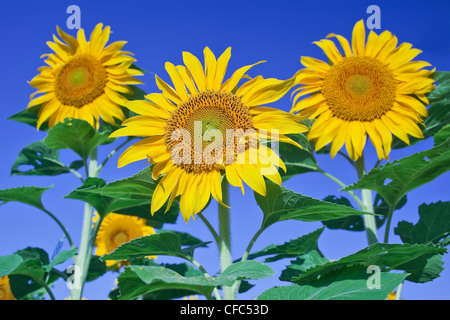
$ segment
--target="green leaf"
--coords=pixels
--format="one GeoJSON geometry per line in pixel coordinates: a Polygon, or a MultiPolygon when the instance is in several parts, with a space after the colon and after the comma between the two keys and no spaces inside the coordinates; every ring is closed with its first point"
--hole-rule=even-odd
{"type": "MultiPolygon", "coordinates": [[[[55,281],[60,278],[60,275],[51,271],[50,273],[48,254],[43,249],[37,248],[30,247],[18,251],[14,254],[9,256],[0,257],[0,277],[3,276],[8,275],[12,293],[18,299],[26,299],[35,298],[31,294],[34,292],[43,295],[36,290],[39,290],[43,288],[42,284],[45,276],[45,281],[49,286],[55,281]]],[[[56,265],[61,259],[64,254],[61,253],[51,264],[56,265]]]]}
{"type": "Polygon", "coordinates": [[[14,253],[19,255],[24,259],[22,260],[37,259],[44,265],[49,264],[49,257],[46,251],[40,248],[34,247],[27,247],[27,248],[19,250],[14,253]]]}
{"type": "Polygon", "coordinates": [[[250,279],[261,279],[273,276],[275,274],[274,270],[265,264],[261,262],[257,261],[248,260],[234,263],[227,267],[220,275],[220,279],[229,278],[237,280],[250,279]]]}
{"type": "Polygon", "coordinates": [[[74,190],[69,194],[64,197],[65,198],[79,200],[86,202],[92,205],[96,210],[100,216],[104,216],[108,213],[111,212],[109,208],[113,201],[113,199],[96,195],[88,192],[87,191],[94,189],[103,187],[106,183],[103,179],[91,177],[88,177],[84,182],[82,186],[74,190]]]}
{"type": "MultiPolygon", "coordinates": [[[[37,105],[23,110],[8,118],[8,120],[12,120],[30,125],[36,128],[37,127],[38,115],[41,105],[37,105]]],[[[42,131],[47,131],[48,129],[48,123],[46,122],[41,125],[42,126],[38,129],[42,131]]]]}
{"type": "Polygon", "coordinates": [[[435,87],[433,91],[428,94],[428,99],[431,100],[441,100],[445,98],[450,97],[450,75],[449,77],[450,72],[444,71],[440,71],[442,72],[435,72],[432,76],[433,79],[437,81],[439,85],[435,87]]]}
{"type": "Polygon", "coordinates": [[[192,245],[187,247],[182,250],[187,256],[194,257],[194,253],[195,249],[203,247],[208,247],[206,246],[212,242],[213,241],[208,241],[210,242],[204,242],[192,245]]]}
{"type": "Polygon", "coordinates": [[[99,178],[90,178],[86,179],[83,185],[70,193],[65,198],[75,199],[87,202],[91,204],[101,216],[105,216],[111,212],[121,214],[137,216],[146,219],[148,224],[158,228],[162,227],[163,223],[175,223],[177,219],[179,211],[179,207],[178,203],[173,203],[168,212],[164,213],[166,209],[162,208],[153,215],[150,212],[150,205],[153,192],[156,187],[156,183],[151,177],[151,169],[150,167],[129,178],[112,182],[108,184],[103,180],[99,178]]]}
{"type": "Polygon", "coordinates": [[[391,207],[396,205],[408,192],[418,187],[431,181],[440,175],[450,170],[450,138],[443,143],[429,150],[421,152],[394,162],[372,169],[368,174],[363,176],[359,181],[352,185],[344,188],[343,191],[363,189],[369,189],[375,191],[382,196],[391,207]]]}
{"type": "MultiPolygon", "coordinates": [[[[450,80],[448,76],[449,72],[436,72],[434,75],[436,81],[440,83],[430,94],[428,97],[431,103],[431,104],[428,108],[428,115],[424,120],[424,126],[419,126],[422,130],[424,137],[428,138],[435,135],[439,130],[450,123],[450,80]]],[[[408,145],[395,136],[393,136],[392,149],[408,147],[408,145]]],[[[422,140],[414,137],[410,137],[410,144],[414,144],[422,140]]]]}
{"type": "Polygon", "coordinates": [[[6,276],[10,274],[23,262],[23,258],[20,255],[16,254],[11,254],[13,255],[0,256],[0,277],[6,276]]]}
{"type": "Polygon", "coordinates": [[[74,119],[66,118],[64,121],[57,124],[50,129],[47,136],[44,141],[48,147],[56,149],[70,149],[79,155],[82,159],[86,161],[93,151],[100,145],[111,142],[112,140],[108,138],[111,133],[110,131],[98,132],[86,121],[78,119],[74,119]]]}
{"type": "Polygon", "coordinates": [[[85,188],[85,192],[106,197],[133,200],[139,199],[150,200],[157,185],[156,181],[152,179],[152,167],[148,167],[129,178],[124,179],[111,182],[97,188],[85,188]]]}
{"type": "Polygon", "coordinates": [[[101,261],[99,256],[93,256],[95,255],[91,256],[90,261],[87,277],[86,281],[89,282],[96,280],[98,278],[103,275],[107,272],[107,268],[105,262],[101,261]]]}
{"type": "Polygon", "coordinates": [[[30,205],[42,210],[45,210],[41,200],[42,194],[47,190],[52,188],[53,186],[47,188],[37,187],[24,186],[26,187],[20,187],[8,189],[0,190],[0,201],[3,201],[3,203],[11,202],[19,202],[30,205]]]}
{"type": "MultiPolygon", "coordinates": [[[[129,85],[128,87],[133,90],[133,94],[131,95],[127,94],[123,94],[127,99],[128,100],[145,100],[145,98],[146,92],[138,87],[134,85],[129,85]]],[[[139,69],[137,70],[143,71],[142,69],[136,66],[134,66],[134,68],[139,69]]],[[[133,65],[131,66],[133,69],[133,65]]]]}
{"type": "MultiPolygon", "coordinates": [[[[148,293],[143,296],[143,300],[168,300],[175,299],[187,296],[196,294],[196,292],[191,290],[183,289],[178,289],[174,288],[172,289],[168,289],[153,291],[148,293]]],[[[185,277],[200,276],[203,274],[198,270],[193,268],[190,264],[183,263],[181,264],[162,264],[161,266],[168,269],[172,270],[185,277]]],[[[154,266],[158,266],[158,264],[154,263],[154,266]]]]}
{"type": "Polygon", "coordinates": [[[271,288],[263,292],[257,299],[260,300],[383,300],[387,298],[388,294],[394,290],[409,275],[406,273],[394,273],[380,272],[380,289],[370,289],[367,282],[370,275],[366,273],[366,269],[356,266],[334,271],[313,283],[306,285],[295,285],[271,288]]]}
{"type": "Polygon", "coordinates": [[[74,249],[70,250],[61,251],[49,264],[44,265],[44,267],[43,267],[46,272],[50,272],[52,268],[53,268],[57,265],[61,264],[73,257],[76,254],[77,250],[75,247],[74,249]]]}
{"type": "MultiPolygon", "coordinates": [[[[450,138],[450,124],[448,124],[436,133],[434,137],[435,146],[437,146],[443,143],[449,138],[450,138]]],[[[449,104],[449,110],[450,108],[450,102],[449,104]]]]}
{"type": "Polygon", "coordinates": [[[285,258],[295,257],[307,252],[311,250],[318,250],[318,240],[324,229],[323,227],[308,234],[289,241],[281,245],[270,245],[263,249],[253,253],[248,256],[249,260],[264,256],[270,255],[274,255],[273,257],[267,258],[266,257],[265,262],[273,262],[285,258]]]}
{"type": "MultiPolygon", "coordinates": [[[[364,222],[362,216],[349,216],[347,217],[323,221],[322,222],[327,228],[332,229],[338,229],[352,231],[364,231],[365,229],[364,222]]],[[[343,197],[338,197],[331,195],[324,198],[323,201],[330,202],[346,206],[353,208],[352,204],[347,198],[343,197]]]]}
{"type": "Polygon", "coordinates": [[[31,259],[23,261],[9,276],[8,275],[10,284],[11,290],[16,299],[21,299],[32,292],[33,292],[42,288],[42,284],[40,283],[43,279],[45,272],[42,265],[41,261],[38,259],[31,259]]]}
{"type": "Polygon", "coordinates": [[[371,265],[375,265],[387,270],[396,270],[405,271],[411,274],[406,280],[417,282],[426,282],[438,277],[443,268],[441,259],[443,254],[448,251],[444,248],[433,245],[386,244],[377,243],[353,254],[336,261],[332,261],[319,265],[311,267],[303,272],[301,271],[294,275],[289,279],[285,278],[283,279],[299,284],[310,284],[331,271],[355,265],[360,265],[367,267],[371,265]]]}
{"type": "Polygon", "coordinates": [[[299,148],[293,145],[286,143],[279,143],[279,150],[280,158],[286,166],[286,173],[280,169],[280,173],[282,177],[283,181],[287,180],[295,175],[304,173],[309,172],[318,171],[319,167],[313,155],[308,139],[302,134],[293,134],[288,136],[296,142],[301,145],[303,149],[299,149],[299,148]]]}
{"type": "Polygon", "coordinates": [[[265,197],[262,196],[255,192],[255,198],[257,203],[264,213],[264,217],[262,227],[264,229],[277,222],[286,220],[315,221],[322,221],[345,217],[353,215],[360,215],[361,211],[352,208],[323,201],[298,194],[283,187],[266,181],[267,192],[265,197]]]}
{"type": "Polygon", "coordinates": [[[317,266],[324,265],[330,261],[322,255],[319,251],[313,249],[305,253],[300,255],[288,265],[286,269],[283,270],[280,276],[280,280],[285,281],[291,281],[291,279],[303,274],[309,269],[317,266]]]}
{"type": "Polygon", "coordinates": [[[190,260],[188,256],[181,248],[181,240],[176,234],[167,232],[168,233],[158,233],[138,238],[123,244],[111,253],[101,257],[102,261],[111,260],[125,260],[149,256],[160,255],[174,256],[190,260]]]}
{"type": "MultiPolygon", "coordinates": [[[[177,235],[180,238],[182,247],[183,246],[191,246],[195,245],[204,244],[205,242],[187,233],[183,232],[176,231],[170,230],[159,230],[158,233],[173,233],[177,235]]],[[[205,245],[204,245],[205,247],[207,246],[205,245]]]]}
{"type": "Polygon", "coordinates": [[[78,170],[82,165],[79,161],[75,161],[68,167],[59,161],[59,150],[50,148],[45,145],[43,141],[38,141],[31,144],[22,149],[14,163],[11,170],[11,174],[20,175],[45,175],[52,176],[67,173],[71,170],[78,170]],[[25,171],[21,170],[23,166],[32,167],[25,171]]]}
{"type": "Polygon", "coordinates": [[[399,235],[404,243],[415,244],[426,244],[431,243],[436,244],[441,243],[448,245],[448,241],[444,241],[450,237],[450,202],[442,202],[440,201],[436,203],[419,205],[419,221],[414,225],[411,223],[404,221],[399,222],[397,227],[394,230],[395,234],[399,235]]]}
{"type": "Polygon", "coordinates": [[[183,276],[176,272],[167,268],[156,266],[132,266],[124,268],[126,270],[120,274],[118,278],[119,286],[121,293],[119,299],[124,300],[132,299],[145,294],[160,290],[169,290],[178,289],[187,290],[199,293],[207,297],[210,297],[212,292],[215,287],[221,285],[221,282],[216,278],[211,277],[207,278],[200,274],[193,276],[183,276]]]}
{"type": "Polygon", "coordinates": [[[262,279],[273,275],[274,271],[269,267],[260,262],[254,261],[237,262],[231,265],[218,277],[206,277],[198,270],[182,265],[172,265],[170,269],[165,267],[152,265],[148,266],[134,266],[126,267],[124,272],[118,276],[121,300],[132,299],[138,296],[155,292],[161,290],[188,290],[183,292],[185,294],[188,292],[196,292],[210,298],[213,288],[221,286],[231,286],[235,281],[243,279],[262,279]]]}
{"type": "MultiPolygon", "coordinates": [[[[450,123],[450,99],[446,99],[433,103],[428,109],[428,117],[424,121],[424,126],[419,126],[422,130],[425,139],[432,137],[444,127],[450,123]]],[[[404,142],[395,136],[393,136],[392,149],[396,149],[403,148],[413,145],[423,140],[415,137],[410,137],[410,143],[409,145],[404,142]]]]}
{"type": "Polygon", "coordinates": [[[21,275],[30,277],[36,279],[42,280],[45,273],[42,264],[40,260],[36,258],[32,258],[34,259],[28,259],[23,261],[13,272],[9,274],[9,276],[14,275],[21,275]]]}

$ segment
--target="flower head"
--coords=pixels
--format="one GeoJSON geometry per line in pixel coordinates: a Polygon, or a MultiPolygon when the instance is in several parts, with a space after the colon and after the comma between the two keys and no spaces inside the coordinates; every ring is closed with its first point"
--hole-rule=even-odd
{"type": "Polygon", "coordinates": [[[47,45],[55,52],[43,55],[48,58],[44,61],[49,65],[39,68],[39,73],[29,83],[38,90],[32,95],[28,107],[40,105],[37,125],[38,129],[47,119],[50,128],[67,117],[81,119],[88,122],[94,127],[98,127],[100,117],[106,122],[116,126],[115,118],[122,121],[125,117],[120,106],[125,104],[126,100],[120,93],[129,94],[134,93],[128,85],[142,83],[133,76],[142,75],[141,71],[131,67],[135,60],[130,53],[122,50],[126,42],[122,41],[115,42],[105,47],[109,39],[111,31],[109,26],[103,28],[103,24],[99,23],[92,32],[89,40],[86,40],[84,29],[78,30],[77,39],[65,33],[57,26],[57,32],[62,40],[53,35],[53,42],[49,41],[47,45]],[[38,97],[34,97],[37,94],[43,94],[38,97]]]}
{"type": "Polygon", "coordinates": [[[11,290],[8,276],[2,276],[4,277],[0,277],[0,300],[15,300],[15,298],[11,290]]]}
{"type": "Polygon", "coordinates": [[[368,135],[375,148],[379,159],[388,158],[391,149],[392,133],[409,145],[409,135],[418,138],[424,137],[417,123],[422,124],[427,112],[428,99],[425,95],[433,89],[433,81],[429,76],[433,71],[421,69],[431,65],[423,61],[412,61],[421,51],[404,42],[397,47],[398,39],[391,32],[385,31],[378,35],[373,31],[369,32],[367,42],[363,19],[354,26],[351,47],[347,39],[340,35],[330,34],[327,38],[336,37],[342,47],[344,54],[342,55],[332,40],[324,39],[316,43],[325,53],[331,64],[309,57],[302,57],[301,62],[306,67],[297,73],[296,84],[300,85],[291,112],[316,119],[307,137],[316,143],[316,151],[331,142],[331,157],[335,156],[345,143],[348,154],[354,160],[361,157],[368,135]],[[305,94],[310,96],[300,100],[305,94]]]}
{"type": "MultiPolygon", "coordinates": [[[[111,253],[113,251],[122,244],[141,237],[150,235],[156,233],[152,227],[146,225],[146,220],[133,216],[119,214],[113,213],[109,213],[102,221],[98,232],[95,244],[97,248],[96,251],[96,255],[100,256],[111,253]]],[[[105,265],[111,266],[117,263],[117,261],[107,260],[105,265]]],[[[97,220],[98,216],[94,218],[97,220]]]]}
{"type": "Polygon", "coordinates": [[[156,75],[156,84],[163,93],[153,93],[146,96],[147,100],[131,101],[125,106],[139,115],[123,122],[124,127],[114,132],[111,137],[128,136],[137,136],[146,138],[129,147],[121,156],[118,165],[121,167],[135,161],[147,159],[154,164],[152,171],[154,179],[161,178],[152,196],[151,212],[154,213],[168,201],[168,209],[176,196],[181,196],[180,205],[181,213],[186,221],[204,208],[212,195],[223,206],[221,181],[224,174],[231,185],[240,187],[244,193],[242,180],[258,193],[265,195],[265,177],[277,183],[281,183],[278,167],[285,169],[284,164],[272,150],[260,142],[264,139],[287,142],[299,146],[285,134],[306,132],[307,128],[299,123],[300,117],[264,105],[278,100],[289,91],[293,83],[293,78],[284,81],[272,78],[266,79],[258,76],[239,85],[240,80],[250,78],[244,74],[258,63],[240,68],[233,73],[229,79],[224,80],[231,53],[230,47],[217,59],[207,46],[204,50],[205,68],[195,56],[187,52],[183,52],[183,65],[175,66],[168,61],[165,66],[174,86],[172,87],[156,75]]]}

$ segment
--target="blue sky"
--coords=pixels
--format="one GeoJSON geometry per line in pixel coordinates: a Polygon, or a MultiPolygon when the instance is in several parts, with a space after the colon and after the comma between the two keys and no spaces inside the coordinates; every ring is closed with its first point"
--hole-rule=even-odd
{"type": "MultiPolygon", "coordinates": [[[[61,198],[80,185],[74,176],[40,177],[10,176],[10,169],[20,150],[26,145],[44,138],[45,134],[29,126],[6,119],[25,108],[33,89],[26,83],[37,74],[37,68],[43,65],[41,54],[51,52],[45,43],[53,38],[57,24],[66,31],[67,7],[73,3],[81,7],[81,26],[89,33],[98,22],[110,25],[113,31],[111,41],[127,40],[126,49],[135,53],[140,67],[148,71],[143,78],[145,92],[159,92],[154,81],[154,73],[168,80],[164,67],[166,60],[176,64],[182,63],[182,51],[188,51],[201,57],[204,46],[209,46],[217,56],[229,46],[233,49],[228,71],[262,60],[268,61],[254,68],[251,74],[284,79],[292,76],[300,67],[300,55],[325,59],[323,52],[311,43],[333,32],[349,37],[356,21],[370,17],[366,12],[368,5],[377,4],[381,10],[381,31],[388,29],[398,36],[400,42],[409,42],[424,52],[417,59],[429,61],[439,71],[450,70],[450,21],[448,17],[450,1],[287,1],[147,1],[46,1],[3,2],[0,6],[0,37],[2,44],[0,55],[2,74],[0,81],[1,102],[0,111],[0,131],[2,154],[0,161],[0,189],[29,185],[44,187],[54,185],[42,198],[48,210],[55,213],[68,229],[75,243],[79,242],[82,219],[83,202],[61,198]]],[[[0,255],[6,255],[28,246],[41,247],[51,254],[62,235],[55,223],[38,210],[21,204],[10,203],[0,207],[0,255]]],[[[249,188],[243,197],[238,188],[231,189],[233,258],[239,258],[262,220],[262,215],[249,188]]],[[[450,200],[450,173],[446,173],[429,184],[419,188],[409,194],[408,203],[393,216],[392,229],[403,219],[414,223],[418,220],[417,208],[420,204],[450,200]]],[[[330,259],[338,259],[367,246],[365,234],[325,229],[319,242],[320,249],[330,259]]],[[[322,223],[283,222],[272,226],[255,242],[254,251],[272,243],[281,243],[320,228],[322,223]]],[[[320,199],[332,194],[340,196],[337,185],[316,173],[297,176],[286,182],[286,187],[297,192],[320,199]]],[[[406,283],[403,292],[404,299],[450,299],[450,293],[447,289],[450,278],[450,269],[443,271],[440,278],[425,284],[406,283]]],[[[330,160],[328,155],[317,157],[321,166],[349,184],[356,181],[356,175],[342,158],[330,160]]],[[[109,291],[114,285],[115,274],[110,273],[86,286],[84,296],[88,299],[106,299],[109,291]]],[[[111,181],[129,176],[141,170],[145,164],[141,162],[117,169],[117,154],[100,175],[104,180],[111,181]]],[[[167,228],[190,233],[206,241],[213,240],[201,220],[186,223],[180,218],[177,224],[167,228]]],[[[209,249],[199,249],[195,256],[213,274],[219,269],[217,248],[212,244],[209,249]]],[[[425,140],[407,149],[395,150],[390,154],[393,160],[430,148],[433,141],[425,140]]],[[[270,286],[283,284],[274,278],[258,281],[258,286],[241,297],[251,299],[270,286]]],[[[69,291],[61,280],[55,287],[56,298],[61,299],[69,296],[69,291]]],[[[288,111],[292,105],[288,95],[272,106],[288,111]]],[[[215,225],[217,207],[214,201],[204,215],[215,225]]],[[[70,151],[62,150],[61,159],[69,163],[76,159],[70,151]]],[[[287,263],[288,259],[270,265],[279,273],[287,263]]],[[[375,163],[376,156],[373,148],[368,148],[368,163],[375,163]]],[[[400,239],[391,231],[390,242],[400,243],[400,239]]],[[[103,148],[99,152],[101,159],[111,149],[103,148]]],[[[445,267],[450,263],[450,257],[445,255],[445,267]]],[[[176,261],[172,259],[160,258],[160,261],[176,261]]]]}

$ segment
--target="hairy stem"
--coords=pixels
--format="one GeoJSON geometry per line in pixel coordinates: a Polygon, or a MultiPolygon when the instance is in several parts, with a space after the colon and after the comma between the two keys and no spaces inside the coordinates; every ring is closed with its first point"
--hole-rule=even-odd
{"type": "MultiPolygon", "coordinates": [[[[75,276],[81,278],[75,283],[79,284],[72,289],[71,294],[71,300],[81,300],[84,285],[87,275],[89,267],[92,248],[92,229],[93,207],[89,204],[85,202],[81,239],[78,254],[75,260],[75,276]]],[[[95,149],[90,156],[89,165],[87,169],[87,177],[95,177],[98,175],[97,158],[97,149],[95,149]]]]}
{"type": "MultiPolygon", "coordinates": [[[[221,241],[219,244],[220,257],[220,261],[222,273],[228,266],[232,265],[231,246],[230,217],[229,209],[219,204],[218,208],[219,214],[219,233],[221,241]]],[[[224,203],[229,204],[229,198],[228,181],[225,179],[223,179],[222,184],[222,199],[224,203]]],[[[233,300],[234,298],[232,288],[227,286],[223,286],[224,298],[226,300],[233,300]]]]}
{"type": "MultiPolygon", "coordinates": [[[[369,245],[373,244],[378,242],[377,233],[376,221],[374,215],[363,214],[363,217],[369,245]]],[[[372,191],[367,189],[362,189],[361,192],[362,201],[363,205],[361,209],[366,212],[374,213],[373,203],[372,196],[372,191]]],[[[359,180],[366,174],[364,156],[362,156],[355,162],[359,180]]]]}

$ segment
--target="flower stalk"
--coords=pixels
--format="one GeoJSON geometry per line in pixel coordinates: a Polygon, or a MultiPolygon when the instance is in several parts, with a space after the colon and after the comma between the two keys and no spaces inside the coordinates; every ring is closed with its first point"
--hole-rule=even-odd
{"type": "MultiPolygon", "coordinates": [[[[84,285],[87,275],[89,267],[91,254],[93,247],[93,231],[92,227],[93,207],[89,204],[85,202],[82,230],[79,251],[75,261],[75,277],[77,280],[74,287],[71,291],[71,300],[81,300],[84,285]]],[[[95,149],[90,156],[89,164],[87,168],[87,177],[95,177],[98,175],[97,154],[97,149],[95,149]]]]}
{"type": "MultiPolygon", "coordinates": [[[[221,269],[222,273],[226,268],[232,264],[231,247],[231,241],[230,218],[230,210],[222,205],[218,205],[219,219],[219,233],[221,240],[219,243],[221,269]]],[[[224,203],[229,204],[229,191],[228,182],[225,178],[222,181],[222,195],[224,203]]],[[[224,298],[226,300],[234,300],[235,296],[231,287],[223,286],[224,298]]]]}
{"type": "MultiPolygon", "coordinates": [[[[366,212],[371,213],[373,215],[367,214],[363,214],[363,217],[369,245],[371,245],[378,242],[376,221],[374,214],[373,216],[374,210],[373,205],[372,194],[371,190],[366,189],[362,189],[361,191],[362,205],[361,209],[366,212]]],[[[363,155],[355,162],[355,166],[357,170],[358,178],[361,179],[366,173],[364,155],[363,155]]]]}

